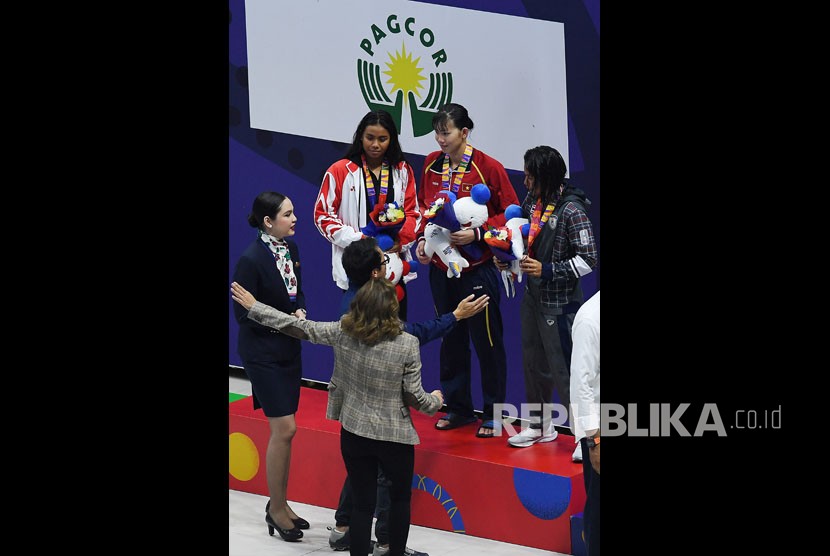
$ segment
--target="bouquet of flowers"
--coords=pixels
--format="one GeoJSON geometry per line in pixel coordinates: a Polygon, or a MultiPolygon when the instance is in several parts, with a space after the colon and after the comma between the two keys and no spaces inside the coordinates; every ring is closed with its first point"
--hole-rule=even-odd
{"type": "Polygon", "coordinates": [[[402,225],[406,215],[397,202],[390,203],[378,204],[373,210],[370,215],[377,226],[382,227],[388,227],[396,225],[399,227],[402,225]]]}
{"type": "Polygon", "coordinates": [[[405,213],[396,201],[391,203],[378,203],[370,213],[370,220],[366,226],[360,230],[365,236],[377,237],[380,233],[394,236],[401,228],[405,220],[405,213]]]}
{"type": "Polygon", "coordinates": [[[493,254],[500,260],[504,262],[516,260],[516,256],[513,254],[512,239],[513,235],[511,229],[503,226],[497,228],[491,227],[484,235],[484,240],[490,248],[493,254]]]}

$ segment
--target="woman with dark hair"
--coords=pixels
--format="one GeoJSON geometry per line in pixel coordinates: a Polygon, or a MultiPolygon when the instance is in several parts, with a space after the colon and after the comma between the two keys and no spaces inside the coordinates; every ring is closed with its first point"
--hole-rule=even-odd
{"type": "Polygon", "coordinates": [[[261,324],[295,334],[314,343],[333,346],[335,367],[328,389],[327,418],[341,421],[341,453],[352,486],[354,502],[350,528],[351,537],[350,554],[364,556],[369,553],[372,520],[377,492],[377,473],[380,466],[390,482],[389,541],[388,555],[404,556],[409,531],[411,487],[414,470],[414,445],[420,442],[410,415],[410,407],[429,415],[434,415],[444,402],[440,389],[427,394],[422,387],[419,340],[402,330],[395,288],[388,280],[368,280],[355,295],[346,314],[338,322],[322,323],[299,319],[261,303],[235,281],[231,286],[232,298],[246,309],[250,318],[261,324]]]}
{"type": "MultiPolygon", "coordinates": [[[[269,495],[265,519],[271,536],[275,528],[284,541],[298,541],[303,535],[301,529],[309,528],[309,522],[297,516],[289,506],[286,499],[292,440],[296,431],[295,414],[298,408],[302,370],[300,341],[251,320],[243,307],[235,303],[234,313],[239,325],[238,352],[252,386],[254,409],[261,408],[268,419],[270,432],[266,456],[266,473],[269,495]]],[[[279,193],[268,191],[256,196],[248,222],[257,232],[257,236],[242,254],[236,265],[233,279],[276,310],[304,319],[306,312],[300,269],[300,259],[297,244],[289,237],[294,235],[297,218],[291,200],[279,193]]]]}
{"type": "MultiPolygon", "coordinates": [[[[325,173],[315,205],[314,222],[319,231],[332,245],[332,276],[337,286],[344,292],[349,288],[348,279],[342,265],[342,254],[346,246],[364,236],[361,230],[370,222],[370,214],[377,205],[397,202],[405,214],[405,220],[392,247],[385,250],[389,253],[398,253],[406,260],[411,260],[409,249],[414,242],[416,230],[421,218],[416,205],[416,192],[414,171],[405,158],[399,142],[398,132],[391,115],[383,109],[367,113],[360,121],[354,134],[352,143],[344,157],[331,165],[325,173]]],[[[401,299],[400,318],[407,321],[406,298],[401,299]]],[[[399,283],[403,285],[411,277],[405,276],[399,283]]]]}
{"type": "Polygon", "coordinates": [[[500,304],[499,277],[494,266],[490,263],[491,253],[482,236],[491,227],[505,226],[504,210],[511,204],[518,204],[517,195],[503,165],[468,142],[469,135],[474,126],[466,108],[458,104],[448,103],[439,108],[432,120],[436,141],[441,149],[428,154],[425,160],[422,180],[417,195],[421,211],[425,213],[440,192],[450,191],[458,198],[469,197],[474,184],[485,184],[490,192],[487,208],[487,220],[481,227],[463,229],[450,234],[451,243],[461,247],[458,252],[470,263],[457,278],[447,278],[447,267],[437,254],[429,258],[424,251],[425,239],[420,232],[416,253],[419,262],[429,266],[429,279],[436,312],[442,314],[453,309],[460,300],[471,294],[490,296],[490,305],[485,311],[457,325],[442,341],[440,352],[440,375],[442,387],[447,396],[447,413],[434,424],[437,430],[450,430],[476,421],[471,392],[471,341],[479,359],[483,396],[482,421],[475,435],[481,438],[492,438],[500,427],[502,415],[494,415],[494,405],[505,403],[507,369],[500,304]]]}
{"type": "MultiPolygon", "coordinates": [[[[336,284],[343,292],[344,299],[349,295],[349,280],[342,262],[345,247],[365,237],[361,230],[371,222],[370,213],[379,205],[397,202],[406,216],[394,243],[386,252],[407,260],[413,259],[410,251],[421,216],[417,208],[414,170],[405,159],[399,140],[398,131],[391,115],[382,109],[366,113],[355,130],[351,144],[344,157],[331,165],[325,173],[315,205],[314,220],[319,231],[332,245],[332,276],[336,284]]],[[[349,527],[352,503],[348,476],[342,489],[329,542],[334,550],[343,550],[349,547],[350,540],[349,527]]],[[[379,517],[376,528],[379,542],[387,539],[386,512],[387,498],[383,489],[378,506],[379,517]]],[[[410,274],[399,280],[404,295],[399,301],[399,318],[407,321],[406,282],[412,278],[410,274]]],[[[378,480],[383,487],[389,482],[379,471],[378,480]]]]}
{"type": "MultiPolygon", "coordinates": [[[[555,387],[561,404],[566,411],[570,408],[570,363],[572,348],[571,330],[575,315],[584,300],[579,278],[591,273],[597,262],[597,250],[590,220],[585,211],[590,202],[583,191],[568,183],[565,177],[567,168],[561,153],[549,146],[538,146],[527,150],[524,156],[525,185],[527,194],[522,204],[522,216],[530,220],[526,255],[520,262],[521,271],[527,275],[526,291],[520,307],[524,380],[526,389],[527,402],[541,408],[551,403],[555,387]]],[[[544,424],[541,411],[530,410],[530,426],[508,439],[509,445],[518,448],[529,447],[536,443],[554,441],[557,436],[553,421],[544,424]]],[[[578,443],[572,457],[574,461],[582,461],[581,447],[578,443]]],[[[495,265],[503,270],[507,267],[494,257],[495,265]]]]}

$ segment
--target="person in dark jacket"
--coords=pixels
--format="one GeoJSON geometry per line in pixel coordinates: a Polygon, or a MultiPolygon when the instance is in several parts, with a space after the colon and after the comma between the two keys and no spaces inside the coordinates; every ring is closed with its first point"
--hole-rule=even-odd
{"type": "MultiPolygon", "coordinates": [[[[555,387],[565,414],[570,406],[570,363],[572,346],[571,329],[575,314],[584,300],[579,278],[592,272],[597,263],[598,255],[591,222],[586,213],[586,207],[590,204],[583,191],[569,184],[565,177],[567,167],[560,153],[550,146],[537,146],[526,151],[524,158],[525,186],[528,192],[522,204],[522,215],[530,220],[526,257],[521,260],[520,267],[527,277],[526,291],[521,303],[520,310],[524,378],[528,403],[537,404],[543,409],[530,412],[530,426],[508,439],[508,445],[519,448],[528,447],[538,442],[550,442],[558,436],[553,421],[546,418],[543,424],[544,404],[551,404],[555,387]]],[[[581,461],[581,451],[578,446],[573,455],[574,461],[581,461]]],[[[507,267],[494,257],[495,264],[502,270],[507,267]]]]}
{"type": "MultiPolygon", "coordinates": [[[[291,443],[296,431],[295,414],[298,408],[302,374],[301,341],[249,319],[247,310],[239,304],[234,304],[234,313],[239,325],[237,350],[252,386],[254,409],[262,409],[268,419],[270,431],[265,463],[269,497],[265,519],[271,536],[275,528],[285,541],[297,541],[303,537],[302,529],[309,529],[309,522],[299,517],[289,506],[286,497],[290,461],[291,443]]],[[[278,192],[266,191],[256,197],[247,223],[256,230],[256,237],[243,253],[236,264],[233,279],[263,302],[282,312],[304,319],[306,312],[300,269],[300,257],[297,245],[290,237],[295,234],[294,226],[297,220],[291,200],[278,192]]]]}

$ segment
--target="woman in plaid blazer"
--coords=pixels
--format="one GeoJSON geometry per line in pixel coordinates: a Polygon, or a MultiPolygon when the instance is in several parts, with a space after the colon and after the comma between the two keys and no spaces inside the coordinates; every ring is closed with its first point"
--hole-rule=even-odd
{"type": "Polygon", "coordinates": [[[248,310],[248,319],[315,343],[333,346],[335,353],[335,368],[330,382],[326,418],[341,421],[341,453],[353,488],[354,506],[351,521],[351,554],[369,553],[372,518],[376,499],[377,471],[379,464],[390,482],[391,505],[389,518],[390,556],[403,556],[409,532],[411,485],[414,469],[414,445],[420,442],[410,416],[410,407],[433,416],[444,402],[440,389],[427,394],[422,387],[419,342],[415,337],[403,331],[398,314],[398,303],[394,286],[388,280],[369,280],[355,295],[350,310],[340,321],[323,323],[301,319],[260,303],[235,281],[231,286],[232,298],[248,310]]]}

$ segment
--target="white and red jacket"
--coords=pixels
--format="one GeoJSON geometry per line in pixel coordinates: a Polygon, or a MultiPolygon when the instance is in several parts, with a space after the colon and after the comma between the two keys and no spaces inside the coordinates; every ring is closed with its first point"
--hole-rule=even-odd
{"type": "MultiPolygon", "coordinates": [[[[330,166],[325,173],[315,205],[314,214],[314,223],[318,230],[332,245],[332,276],[338,287],[344,290],[348,289],[348,280],[342,265],[342,253],[347,245],[362,238],[361,228],[367,225],[367,199],[363,170],[361,166],[348,159],[341,159],[330,166]]],[[[408,163],[403,161],[391,168],[390,183],[394,193],[394,200],[402,205],[406,216],[404,224],[398,233],[401,250],[400,254],[405,261],[413,259],[409,250],[415,239],[415,233],[420,224],[421,216],[417,206],[414,170],[408,163]]],[[[418,274],[412,273],[403,277],[405,282],[415,278],[418,274]]]]}

